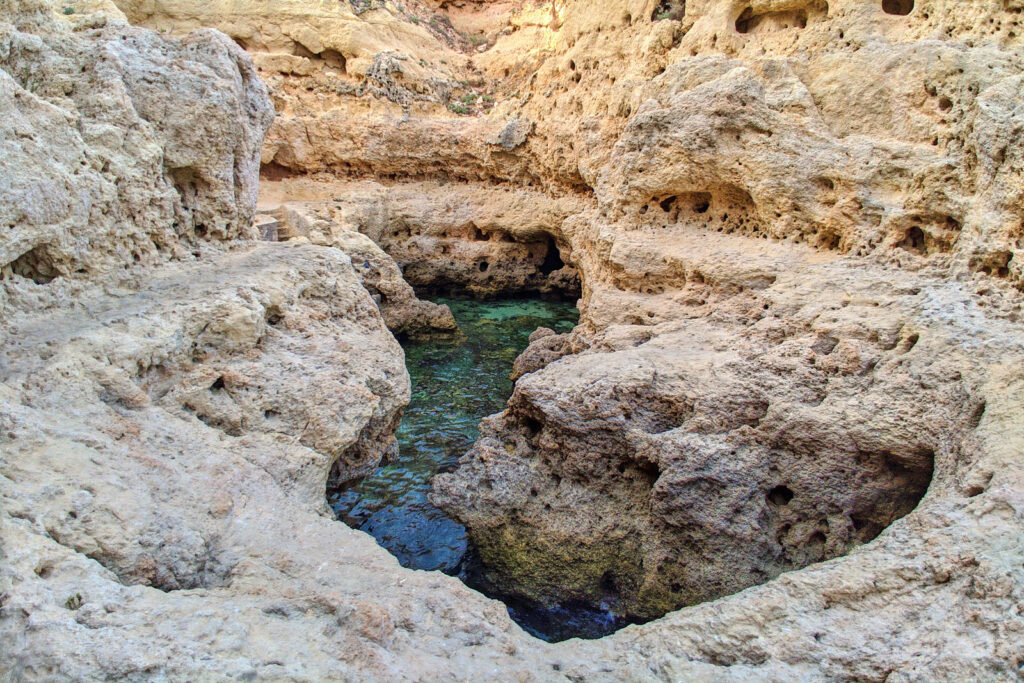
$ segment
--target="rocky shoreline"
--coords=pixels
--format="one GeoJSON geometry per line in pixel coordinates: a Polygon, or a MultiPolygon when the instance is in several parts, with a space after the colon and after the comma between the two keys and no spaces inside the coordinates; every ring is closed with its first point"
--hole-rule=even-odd
{"type": "Polygon", "coordinates": [[[0,675],[17,679],[265,679],[682,680],[1017,680],[1024,641],[1024,283],[1023,9],[1016,0],[984,0],[956,7],[934,0],[757,0],[361,3],[278,0],[241,9],[228,0],[0,0],[0,410],[0,675]],[[569,335],[538,333],[517,363],[515,394],[454,472],[435,478],[434,499],[468,526],[491,579],[536,602],[612,600],[622,613],[654,620],[597,640],[545,644],[518,629],[503,607],[440,573],[405,570],[368,536],[333,520],[323,500],[327,477],[362,477],[391,451],[410,383],[396,337],[453,331],[451,312],[419,300],[414,292],[455,287],[482,297],[517,292],[580,294],[581,324],[569,335]]]}

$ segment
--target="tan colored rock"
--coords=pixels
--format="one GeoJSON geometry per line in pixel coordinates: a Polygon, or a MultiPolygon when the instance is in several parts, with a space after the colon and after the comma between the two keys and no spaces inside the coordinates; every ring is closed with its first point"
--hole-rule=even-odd
{"type": "MultiPolygon", "coordinates": [[[[395,349],[348,259],[327,248],[277,244],[223,256],[219,245],[181,237],[178,256],[229,278],[143,263],[103,291],[65,284],[70,264],[99,263],[104,275],[134,261],[119,234],[134,245],[173,218],[175,192],[153,205],[163,143],[119,150],[134,117],[113,97],[105,127],[73,126],[75,102],[148,67],[144,58],[102,62],[132,67],[84,93],[76,87],[77,49],[99,35],[132,37],[108,50],[160,55],[177,44],[109,23],[116,14],[8,4],[19,28],[0,34],[8,100],[5,158],[37,168],[44,183],[14,189],[15,229],[63,236],[57,252],[10,249],[4,341],[2,399],[4,672],[31,678],[168,677],[554,679],[1017,680],[1022,664],[1022,331],[1021,9],[1017,1],[752,0],[504,2],[360,3],[261,2],[119,1],[131,20],[179,35],[203,26],[219,27],[253,53],[298,56],[313,65],[308,77],[261,61],[279,116],[261,151],[271,204],[312,204],[330,232],[363,233],[383,248],[418,286],[437,281],[490,295],[535,278],[542,262],[523,245],[550,240],[581,281],[581,324],[571,335],[538,337],[517,364],[518,386],[507,411],[484,422],[483,437],[458,471],[437,480],[438,493],[492,552],[490,572],[516,581],[522,594],[544,600],[614,598],[622,610],[645,614],[721,595],[603,639],[544,645],[515,629],[499,605],[438,574],[404,571],[367,537],[317,515],[331,458],[342,447],[359,473],[386,447],[387,407],[401,404],[395,349]],[[136,208],[90,242],[59,203],[82,195],[136,208]],[[137,378],[180,340],[203,340],[204,357],[170,375],[167,394],[137,378]],[[423,8],[442,10],[460,30],[487,35],[468,52],[418,17],[423,8]],[[271,289],[291,303],[282,320],[297,322],[255,344],[271,289]],[[279,440],[261,404],[266,394],[290,407],[279,440]],[[497,286],[471,271],[480,259],[515,274],[497,286]],[[353,329],[376,345],[331,352],[318,344],[346,340],[353,329]],[[316,394],[320,372],[361,399],[316,394]],[[27,96],[26,64],[48,75],[40,98],[27,96]],[[112,167],[69,172],[101,148],[112,167]],[[471,229],[512,238],[479,241],[471,229]],[[32,309],[51,306],[49,325],[32,309]]],[[[231,218],[231,174],[212,175],[211,187],[184,214],[231,218]]],[[[204,33],[185,39],[204,64],[248,63],[222,39],[204,33]]],[[[201,168],[229,168],[229,145],[218,144],[201,168]]],[[[218,140],[247,141],[258,125],[220,131],[218,140]]],[[[182,106],[182,128],[198,128],[182,106]]]]}
{"type": "Polygon", "coordinates": [[[314,65],[312,61],[302,56],[287,54],[278,54],[256,53],[253,57],[254,64],[260,70],[300,76],[310,76],[314,70],[314,65]]]}
{"type": "Polygon", "coordinates": [[[549,197],[536,191],[503,189],[477,185],[421,183],[389,188],[373,182],[351,183],[321,182],[305,179],[265,182],[261,201],[267,211],[279,200],[328,216],[335,224],[321,229],[341,236],[355,230],[369,237],[390,255],[401,269],[401,275],[410,285],[429,292],[465,291],[479,297],[529,293],[575,297],[581,289],[572,251],[564,237],[564,220],[582,206],[575,197],[549,197]]]}
{"type": "Polygon", "coordinates": [[[458,326],[448,306],[418,299],[392,258],[362,233],[346,229],[314,214],[306,208],[286,205],[274,210],[285,227],[280,237],[286,240],[300,240],[319,245],[337,248],[349,256],[363,284],[379,308],[385,323],[394,334],[409,338],[422,338],[434,335],[458,333],[458,326]]]}
{"type": "Polygon", "coordinates": [[[251,236],[252,208],[256,193],[260,144],[273,116],[266,90],[245,54],[216,31],[199,31],[177,44],[96,13],[89,22],[84,15],[51,15],[46,3],[10,0],[0,8],[0,114],[7,123],[0,132],[4,152],[0,165],[5,201],[0,204],[0,221],[5,232],[0,246],[1,310],[8,301],[27,306],[48,305],[73,291],[77,281],[138,263],[188,257],[208,241],[251,236]],[[45,32],[26,32],[35,16],[47,17],[45,32]]]}

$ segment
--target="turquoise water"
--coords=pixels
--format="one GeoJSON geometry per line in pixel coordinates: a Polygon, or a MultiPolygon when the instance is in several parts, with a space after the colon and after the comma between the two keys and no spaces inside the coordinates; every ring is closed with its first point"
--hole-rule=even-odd
{"type": "Polygon", "coordinates": [[[339,517],[349,525],[370,533],[407,568],[439,570],[452,574],[464,573],[468,546],[466,529],[432,505],[427,498],[433,474],[454,468],[458,459],[470,449],[478,436],[478,422],[484,417],[502,410],[514,387],[508,377],[516,357],[527,347],[529,335],[539,327],[549,327],[558,332],[568,332],[577,322],[578,312],[572,303],[531,299],[486,301],[438,298],[437,302],[449,305],[466,338],[404,344],[407,365],[412,381],[412,397],[396,435],[400,446],[399,457],[362,480],[328,493],[328,501],[339,517]]]}

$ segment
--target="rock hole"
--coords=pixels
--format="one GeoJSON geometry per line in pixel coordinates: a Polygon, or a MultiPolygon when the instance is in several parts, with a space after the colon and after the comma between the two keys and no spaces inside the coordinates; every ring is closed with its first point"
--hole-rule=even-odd
{"type": "Polygon", "coordinates": [[[338,51],[331,49],[325,49],[320,56],[325,62],[328,71],[332,71],[339,74],[347,74],[347,67],[346,58],[338,51]]]}
{"type": "Polygon", "coordinates": [[[35,574],[40,577],[46,579],[53,575],[54,571],[54,566],[48,562],[44,562],[36,567],[34,570],[35,574]]]}
{"type": "Polygon", "coordinates": [[[31,280],[37,284],[48,284],[60,275],[53,256],[48,245],[38,245],[23,254],[0,270],[0,279],[4,279],[9,274],[17,275],[31,280]]]}
{"type": "Polygon", "coordinates": [[[219,391],[225,389],[224,377],[220,376],[210,385],[209,389],[214,392],[219,391]]]}
{"type": "Polygon", "coordinates": [[[787,487],[783,485],[779,485],[772,488],[766,496],[768,503],[774,506],[779,507],[787,505],[794,498],[794,493],[787,487]]]}
{"type": "Polygon", "coordinates": [[[974,408],[969,418],[968,423],[969,429],[977,429],[985,413],[987,405],[983,399],[974,408]]]}
{"type": "Polygon", "coordinates": [[[897,245],[905,250],[922,255],[926,255],[926,239],[925,234],[921,228],[917,226],[912,226],[907,232],[903,240],[897,245]]]}
{"type": "Polygon", "coordinates": [[[750,6],[746,7],[735,21],[735,30],[741,34],[767,32],[789,29],[802,29],[807,26],[812,16],[817,19],[826,17],[828,13],[828,4],[823,0],[808,0],[803,7],[798,7],[791,9],[765,12],[761,14],[755,14],[750,6]]]}
{"type": "Polygon", "coordinates": [[[909,15],[914,8],[914,0],[882,0],[882,8],[885,13],[891,15],[909,15]]]}
{"type": "Polygon", "coordinates": [[[275,306],[270,306],[265,311],[265,319],[268,324],[272,326],[276,326],[281,323],[284,317],[283,313],[279,307],[275,306]]]}
{"type": "Polygon", "coordinates": [[[737,19],[736,18],[735,27],[736,31],[741,34],[747,34],[751,29],[754,16],[751,8],[747,7],[743,11],[737,19]]]}
{"type": "Polygon", "coordinates": [[[485,260],[486,261],[481,261],[478,266],[478,270],[481,272],[485,272],[487,271],[489,267],[489,263],[485,260]]]}
{"type": "Polygon", "coordinates": [[[656,462],[641,460],[636,463],[636,466],[639,471],[647,480],[649,485],[653,487],[654,483],[658,480],[661,475],[661,470],[656,462]]]}
{"type": "Polygon", "coordinates": [[[685,16],[686,6],[685,0],[661,0],[655,8],[651,16],[651,21],[674,20],[680,20],[685,16]]]}
{"type": "Polygon", "coordinates": [[[270,162],[261,166],[260,173],[261,179],[273,181],[279,181],[294,177],[296,175],[295,171],[276,162],[270,162]]]}
{"type": "Polygon", "coordinates": [[[313,52],[297,41],[293,41],[292,46],[292,54],[312,60],[317,60],[318,58],[317,54],[313,52]]]}
{"type": "Polygon", "coordinates": [[[554,272],[562,269],[565,265],[557,245],[552,237],[548,236],[546,239],[546,248],[544,258],[538,269],[542,275],[547,276],[554,272]]]}
{"type": "Polygon", "coordinates": [[[525,415],[521,420],[521,422],[526,429],[531,438],[537,435],[542,430],[542,423],[534,418],[525,415]]]}

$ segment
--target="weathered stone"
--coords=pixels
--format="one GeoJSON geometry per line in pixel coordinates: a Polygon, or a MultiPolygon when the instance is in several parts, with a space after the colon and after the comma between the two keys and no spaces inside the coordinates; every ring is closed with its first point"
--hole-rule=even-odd
{"type": "Polygon", "coordinates": [[[270,113],[244,54],[209,30],[176,42],[126,25],[103,1],[56,6],[9,0],[0,11],[0,145],[0,263],[5,264],[0,407],[3,674],[27,678],[167,677],[734,680],[767,679],[1018,679],[1022,662],[1024,379],[1022,314],[1021,10],[1017,1],[857,0],[507,3],[352,3],[121,0],[132,20],[177,34],[215,25],[253,53],[297,56],[312,65],[305,76],[258,56],[279,113],[262,151],[267,206],[319,202],[313,239],[342,248],[232,242],[251,233],[253,154],[270,113]],[[407,390],[398,352],[358,274],[359,254],[381,280],[399,286],[394,268],[357,233],[383,247],[415,286],[461,287],[479,294],[581,288],[581,325],[570,335],[537,337],[517,364],[518,386],[507,410],[484,421],[481,439],[456,472],[436,479],[437,498],[470,524],[492,575],[534,600],[607,600],[641,617],[721,595],[597,641],[543,645],[512,626],[503,607],[438,574],[404,571],[368,538],[320,515],[327,469],[363,473],[382,455],[407,390]],[[421,20],[425,8],[485,42],[467,50],[421,20]],[[495,142],[511,120],[532,121],[532,132],[510,149],[495,142]],[[548,273],[534,244],[555,245],[564,267],[548,273]]]}
{"type": "Polygon", "coordinates": [[[285,205],[274,210],[285,226],[284,235],[286,240],[299,240],[337,248],[349,255],[364,287],[368,290],[379,309],[387,326],[394,334],[412,338],[423,338],[438,334],[458,333],[458,326],[448,306],[418,299],[393,259],[365,235],[318,216],[311,209],[285,205]]]}

